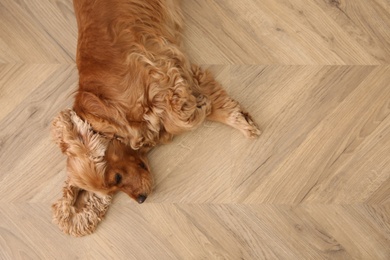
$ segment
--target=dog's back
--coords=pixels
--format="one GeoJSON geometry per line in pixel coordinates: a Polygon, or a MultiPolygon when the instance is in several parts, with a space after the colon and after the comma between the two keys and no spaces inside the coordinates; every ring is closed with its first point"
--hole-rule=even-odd
{"type": "MultiPolygon", "coordinates": [[[[146,138],[140,135],[150,134],[146,139],[155,140],[162,137],[163,133],[159,133],[159,129],[150,132],[150,125],[144,119],[148,109],[148,103],[152,103],[157,93],[163,93],[160,88],[149,92],[149,87],[155,82],[162,82],[168,70],[173,67],[181,68],[186,65],[187,69],[181,70],[187,73],[189,65],[180,49],[180,30],[182,22],[179,7],[173,0],[146,0],[75,0],[74,4],[78,25],[78,32],[77,64],[79,71],[79,89],[76,95],[74,110],[83,118],[88,120],[96,130],[107,135],[115,134],[131,142],[132,147],[139,147],[140,140],[146,138]]],[[[164,88],[163,84],[158,84],[164,88]]]]}
{"type": "Polygon", "coordinates": [[[104,0],[74,0],[74,4],[78,25],[78,40],[77,63],[81,76],[88,71],[96,71],[96,68],[100,68],[102,72],[113,66],[116,70],[118,64],[122,69],[124,63],[129,60],[128,56],[132,50],[136,53],[158,53],[164,44],[169,43],[176,46],[180,45],[180,40],[181,16],[177,5],[171,4],[172,1],[156,0],[112,0],[108,1],[104,0]]]}

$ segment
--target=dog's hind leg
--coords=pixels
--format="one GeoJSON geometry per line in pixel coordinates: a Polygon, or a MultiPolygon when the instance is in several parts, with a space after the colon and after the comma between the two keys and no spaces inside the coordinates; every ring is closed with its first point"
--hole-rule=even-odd
{"type": "Polygon", "coordinates": [[[197,81],[196,91],[198,91],[205,96],[211,101],[211,113],[207,117],[207,119],[223,123],[239,130],[248,138],[254,138],[259,136],[261,132],[248,113],[242,108],[238,102],[231,98],[218,82],[214,78],[212,74],[206,70],[204,72],[198,65],[192,65],[192,71],[194,80],[197,81]]]}

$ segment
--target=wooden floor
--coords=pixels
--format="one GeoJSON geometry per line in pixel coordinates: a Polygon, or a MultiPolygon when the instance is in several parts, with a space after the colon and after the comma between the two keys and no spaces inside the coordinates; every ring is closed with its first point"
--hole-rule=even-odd
{"type": "Polygon", "coordinates": [[[75,62],[77,31],[71,0],[0,0],[0,259],[390,259],[390,2],[386,0],[259,0],[182,1],[186,24],[185,41],[187,50],[193,61],[211,69],[233,97],[242,103],[262,128],[264,134],[257,140],[247,140],[239,132],[220,124],[208,122],[195,131],[178,137],[170,144],[156,148],[150,155],[155,181],[155,191],[143,205],[138,205],[123,194],[118,194],[105,219],[94,234],[83,238],[75,238],[62,234],[51,220],[50,205],[58,198],[65,178],[65,158],[51,141],[48,128],[52,119],[61,109],[71,106],[78,78],[75,62]]]}

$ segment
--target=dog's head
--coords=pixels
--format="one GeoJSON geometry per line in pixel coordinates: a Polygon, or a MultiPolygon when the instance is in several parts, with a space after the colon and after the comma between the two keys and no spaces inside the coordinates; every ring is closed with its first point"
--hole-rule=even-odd
{"type": "Polygon", "coordinates": [[[64,110],[53,120],[52,127],[52,134],[61,151],[68,156],[67,163],[67,171],[71,185],[78,187],[85,190],[105,194],[111,194],[121,190],[140,203],[142,203],[151,192],[152,180],[146,155],[146,151],[141,149],[136,151],[114,139],[109,139],[93,131],[92,127],[86,122],[79,118],[75,112],[71,110],[64,110]]]}

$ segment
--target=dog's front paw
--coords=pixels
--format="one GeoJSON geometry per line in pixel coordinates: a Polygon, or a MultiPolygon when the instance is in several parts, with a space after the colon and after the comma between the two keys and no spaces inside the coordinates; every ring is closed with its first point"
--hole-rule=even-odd
{"type": "Polygon", "coordinates": [[[131,148],[135,150],[138,150],[142,148],[149,148],[149,149],[155,146],[156,146],[157,143],[156,142],[152,140],[148,140],[143,137],[141,137],[137,139],[131,139],[130,144],[131,148]]]}
{"type": "Polygon", "coordinates": [[[138,137],[140,138],[131,138],[130,141],[130,145],[132,149],[137,150],[141,148],[144,144],[144,138],[142,137],[138,137]]]}

